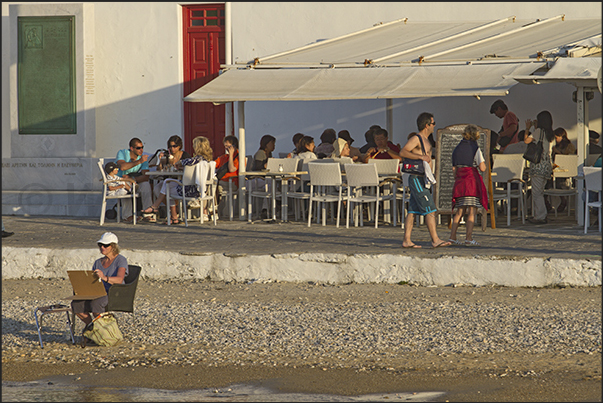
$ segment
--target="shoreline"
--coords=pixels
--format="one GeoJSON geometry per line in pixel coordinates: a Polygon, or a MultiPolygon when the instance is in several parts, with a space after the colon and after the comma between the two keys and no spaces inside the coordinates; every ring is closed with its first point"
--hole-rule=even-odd
{"type": "Polygon", "coordinates": [[[116,313],[126,340],[113,347],[80,347],[65,340],[64,320],[45,318],[43,330],[44,349],[40,349],[32,309],[49,301],[55,303],[71,291],[68,280],[33,280],[4,280],[2,286],[3,315],[2,382],[43,380],[59,384],[140,387],[173,390],[219,388],[241,383],[265,386],[278,392],[323,393],[349,396],[390,392],[446,392],[438,401],[601,401],[601,287],[536,289],[496,287],[418,287],[406,285],[354,284],[339,286],[303,283],[233,283],[202,281],[151,281],[142,279],[137,292],[135,314],[116,313]]]}

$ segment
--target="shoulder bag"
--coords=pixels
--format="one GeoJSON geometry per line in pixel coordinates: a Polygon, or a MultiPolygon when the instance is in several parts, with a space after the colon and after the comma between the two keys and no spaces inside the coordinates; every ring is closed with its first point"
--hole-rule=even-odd
{"type": "Polygon", "coordinates": [[[83,332],[83,335],[95,343],[100,346],[112,346],[123,340],[123,336],[118,326],[117,321],[113,313],[102,313],[94,319],[91,323],[86,326],[83,332]]]}
{"type": "Polygon", "coordinates": [[[537,143],[533,141],[528,144],[526,150],[523,155],[523,158],[532,163],[537,164],[540,162],[542,155],[543,151],[542,140],[543,131],[541,128],[540,133],[539,141],[537,143]]]}
{"type": "MultiPolygon", "coordinates": [[[[424,165],[422,159],[416,159],[404,158],[402,162],[401,171],[409,174],[422,176],[425,175],[425,170],[424,165]]],[[[419,139],[423,155],[426,155],[423,142],[421,136],[417,134],[415,134],[419,139]]]]}

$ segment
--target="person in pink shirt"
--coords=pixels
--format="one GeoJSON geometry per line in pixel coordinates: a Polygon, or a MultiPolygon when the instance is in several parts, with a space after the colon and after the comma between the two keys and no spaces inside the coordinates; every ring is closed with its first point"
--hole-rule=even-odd
{"type": "Polygon", "coordinates": [[[491,105],[490,113],[495,115],[499,118],[503,119],[502,127],[498,134],[498,145],[500,145],[499,153],[504,153],[504,149],[510,144],[517,143],[519,142],[518,135],[519,121],[517,117],[513,112],[509,111],[505,103],[500,98],[491,105]]]}

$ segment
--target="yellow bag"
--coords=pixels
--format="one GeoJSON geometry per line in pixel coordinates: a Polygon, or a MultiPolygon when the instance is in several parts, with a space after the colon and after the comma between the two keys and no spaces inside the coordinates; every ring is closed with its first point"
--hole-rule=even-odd
{"type": "Polygon", "coordinates": [[[83,335],[100,346],[112,346],[123,340],[123,336],[118,326],[116,317],[111,313],[102,313],[94,319],[91,323],[87,325],[83,332],[83,335]]]}

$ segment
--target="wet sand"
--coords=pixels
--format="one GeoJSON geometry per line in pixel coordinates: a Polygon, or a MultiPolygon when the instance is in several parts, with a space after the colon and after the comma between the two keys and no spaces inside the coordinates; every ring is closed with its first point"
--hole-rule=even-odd
{"type": "MultiPolygon", "coordinates": [[[[200,351],[210,357],[223,353],[217,345],[183,345],[179,343],[145,346],[126,340],[115,347],[78,347],[66,342],[48,342],[43,350],[39,348],[36,330],[24,332],[25,343],[18,347],[5,346],[3,314],[2,381],[25,381],[40,380],[77,385],[107,385],[164,389],[187,389],[220,388],[240,383],[269,387],[277,391],[293,393],[320,393],[352,396],[373,393],[440,391],[447,392],[437,401],[601,401],[601,347],[599,330],[597,351],[589,353],[547,353],[511,352],[479,354],[461,353],[446,354],[424,351],[411,351],[381,362],[371,357],[342,365],[334,358],[325,365],[317,366],[315,360],[304,360],[297,356],[273,357],[273,363],[241,362],[237,364],[202,362],[192,365],[156,364],[145,366],[105,368],[85,361],[91,355],[141,357],[151,348],[155,354],[171,356],[188,349],[200,351]]],[[[407,300],[419,299],[438,304],[447,301],[462,301],[467,304],[477,303],[520,306],[594,306],[601,311],[601,288],[562,288],[540,289],[489,287],[418,287],[376,284],[333,286],[282,283],[262,284],[228,284],[217,282],[154,282],[142,280],[136,297],[142,301],[159,301],[169,295],[176,301],[200,299],[209,303],[233,303],[249,301],[288,304],[304,299],[312,303],[330,303],[348,300],[377,303],[392,298],[407,300]]],[[[24,310],[23,326],[31,327],[33,307],[40,301],[41,290],[49,290],[50,280],[9,280],[2,283],[2,302],[18,301],[28,308],[24,310]]],[[[71,289],[67,281],[53,281],[52,297],[60,298],[71,289]]]]}

